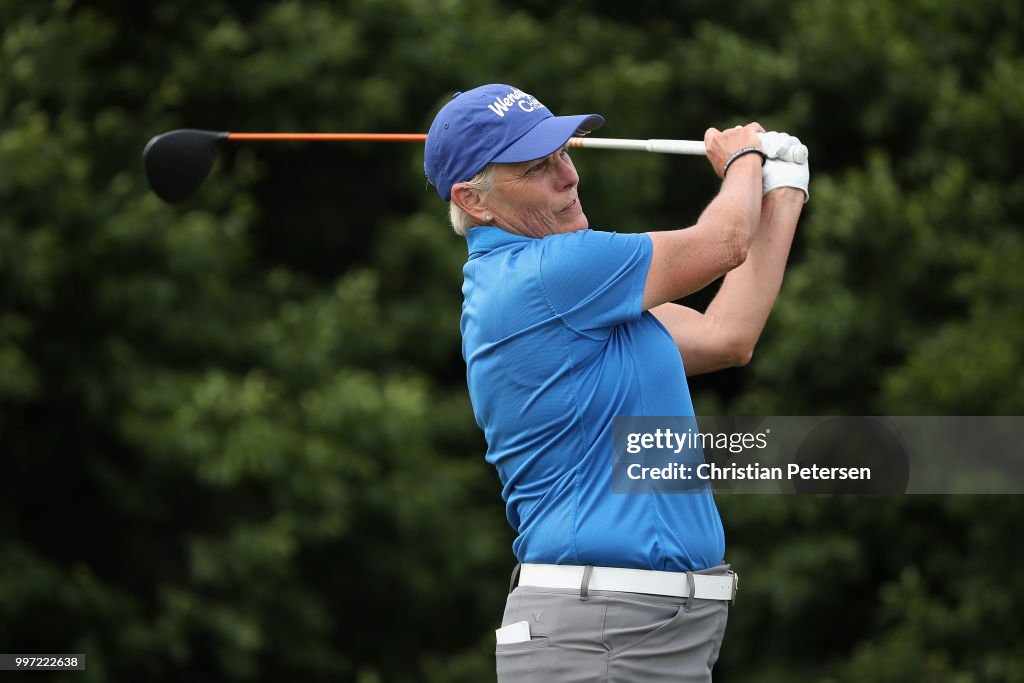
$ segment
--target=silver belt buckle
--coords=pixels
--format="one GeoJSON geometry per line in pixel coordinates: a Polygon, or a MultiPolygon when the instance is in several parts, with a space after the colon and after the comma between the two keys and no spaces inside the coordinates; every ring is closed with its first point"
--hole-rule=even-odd
{"type": "Polygon", "coordinates": [[[735,603],[738,590],[738,574],[730,569],[729,573],[732,578],[731,603],[733,606],[735,603]]]}

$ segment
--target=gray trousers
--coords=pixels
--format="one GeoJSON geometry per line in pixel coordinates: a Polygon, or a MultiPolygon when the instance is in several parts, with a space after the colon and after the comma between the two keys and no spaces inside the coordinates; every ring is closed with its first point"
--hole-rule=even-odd
{"type": "MultiPolygon", "coordinates": [[[[531,641],[496,646],[497,683],[710,683],[712,669],[718,657],[727,622],[729,602],[621,592],[517,587],[509,593],[502,621],[502,627],[520,621],[529,621],[531,641]]],[[[725,574],[728,564],[697,572],[703,574],[725,574]]]]}

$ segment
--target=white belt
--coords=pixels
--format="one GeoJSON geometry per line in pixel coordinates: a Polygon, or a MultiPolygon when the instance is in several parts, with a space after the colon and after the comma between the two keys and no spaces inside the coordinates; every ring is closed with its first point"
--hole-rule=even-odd
{"type": "MultiPolygon", "coordinates": [[[[595,591],[614,591],[651,594],[702,599],[734,601],[738,586],[738,575],[731,571],[724,575],[711,575],[681,572],[672,572],[593,566],[587,589],[595,591]]],[[[519,585],[537,587],[563,589],[581,589],[586,567],[573,565],[521,564],[519,585]]]]}

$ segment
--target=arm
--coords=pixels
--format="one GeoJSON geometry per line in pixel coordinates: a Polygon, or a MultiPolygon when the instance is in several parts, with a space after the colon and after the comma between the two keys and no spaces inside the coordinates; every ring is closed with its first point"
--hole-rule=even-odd
{"type": "Polygon", "coordinates": [[[679,348],[688,376],[736,365],[744,365],[749,361],[779,291],[795,229],[804,201],[804,191],[797,188],[783,187],[770,191],[763,199],[759,225],[744,262],[726,275],[719,291],[704,313],[672,303],[662,304],[650,310],[665,325],[679,348]]]}
{"type": "Polygon", "coordinates": [[[648,233],[654,247],[643,294],[643,309],[649,310],[698,290],[744,262],[748,252],[761,209],[762,188],[761,156],[756,154],[741,155],[730,166],[727,174],[723,174],[723,166],[734,152],[744,147],[759,147],[757,133],[763,131],[760,125],[753,123],[745,127],[720,132],[713,128],[704,133],[708,158],[716,172],[724,180],[719,193],[702,214],[694,226],[686,229],[648,233]]]}

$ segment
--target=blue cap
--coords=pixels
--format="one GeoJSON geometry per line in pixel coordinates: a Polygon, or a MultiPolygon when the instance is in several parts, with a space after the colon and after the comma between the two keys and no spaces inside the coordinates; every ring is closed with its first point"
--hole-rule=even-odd
{"type": "Polygon", "coordinates": [[[424,169],[427,177],[443,200],[450,200],[452,185],[471,179],[490,163],[517,163],[542,158],[558,150],[574,135],[587,133],[600,127],[604,121],[603,117],[592,114],[568,116],[555,116],[534,97],[513,86],[501,84],[489,84],[464,92],[458,92],[438,113],[429,130],[425,145],[424,169]]]}

